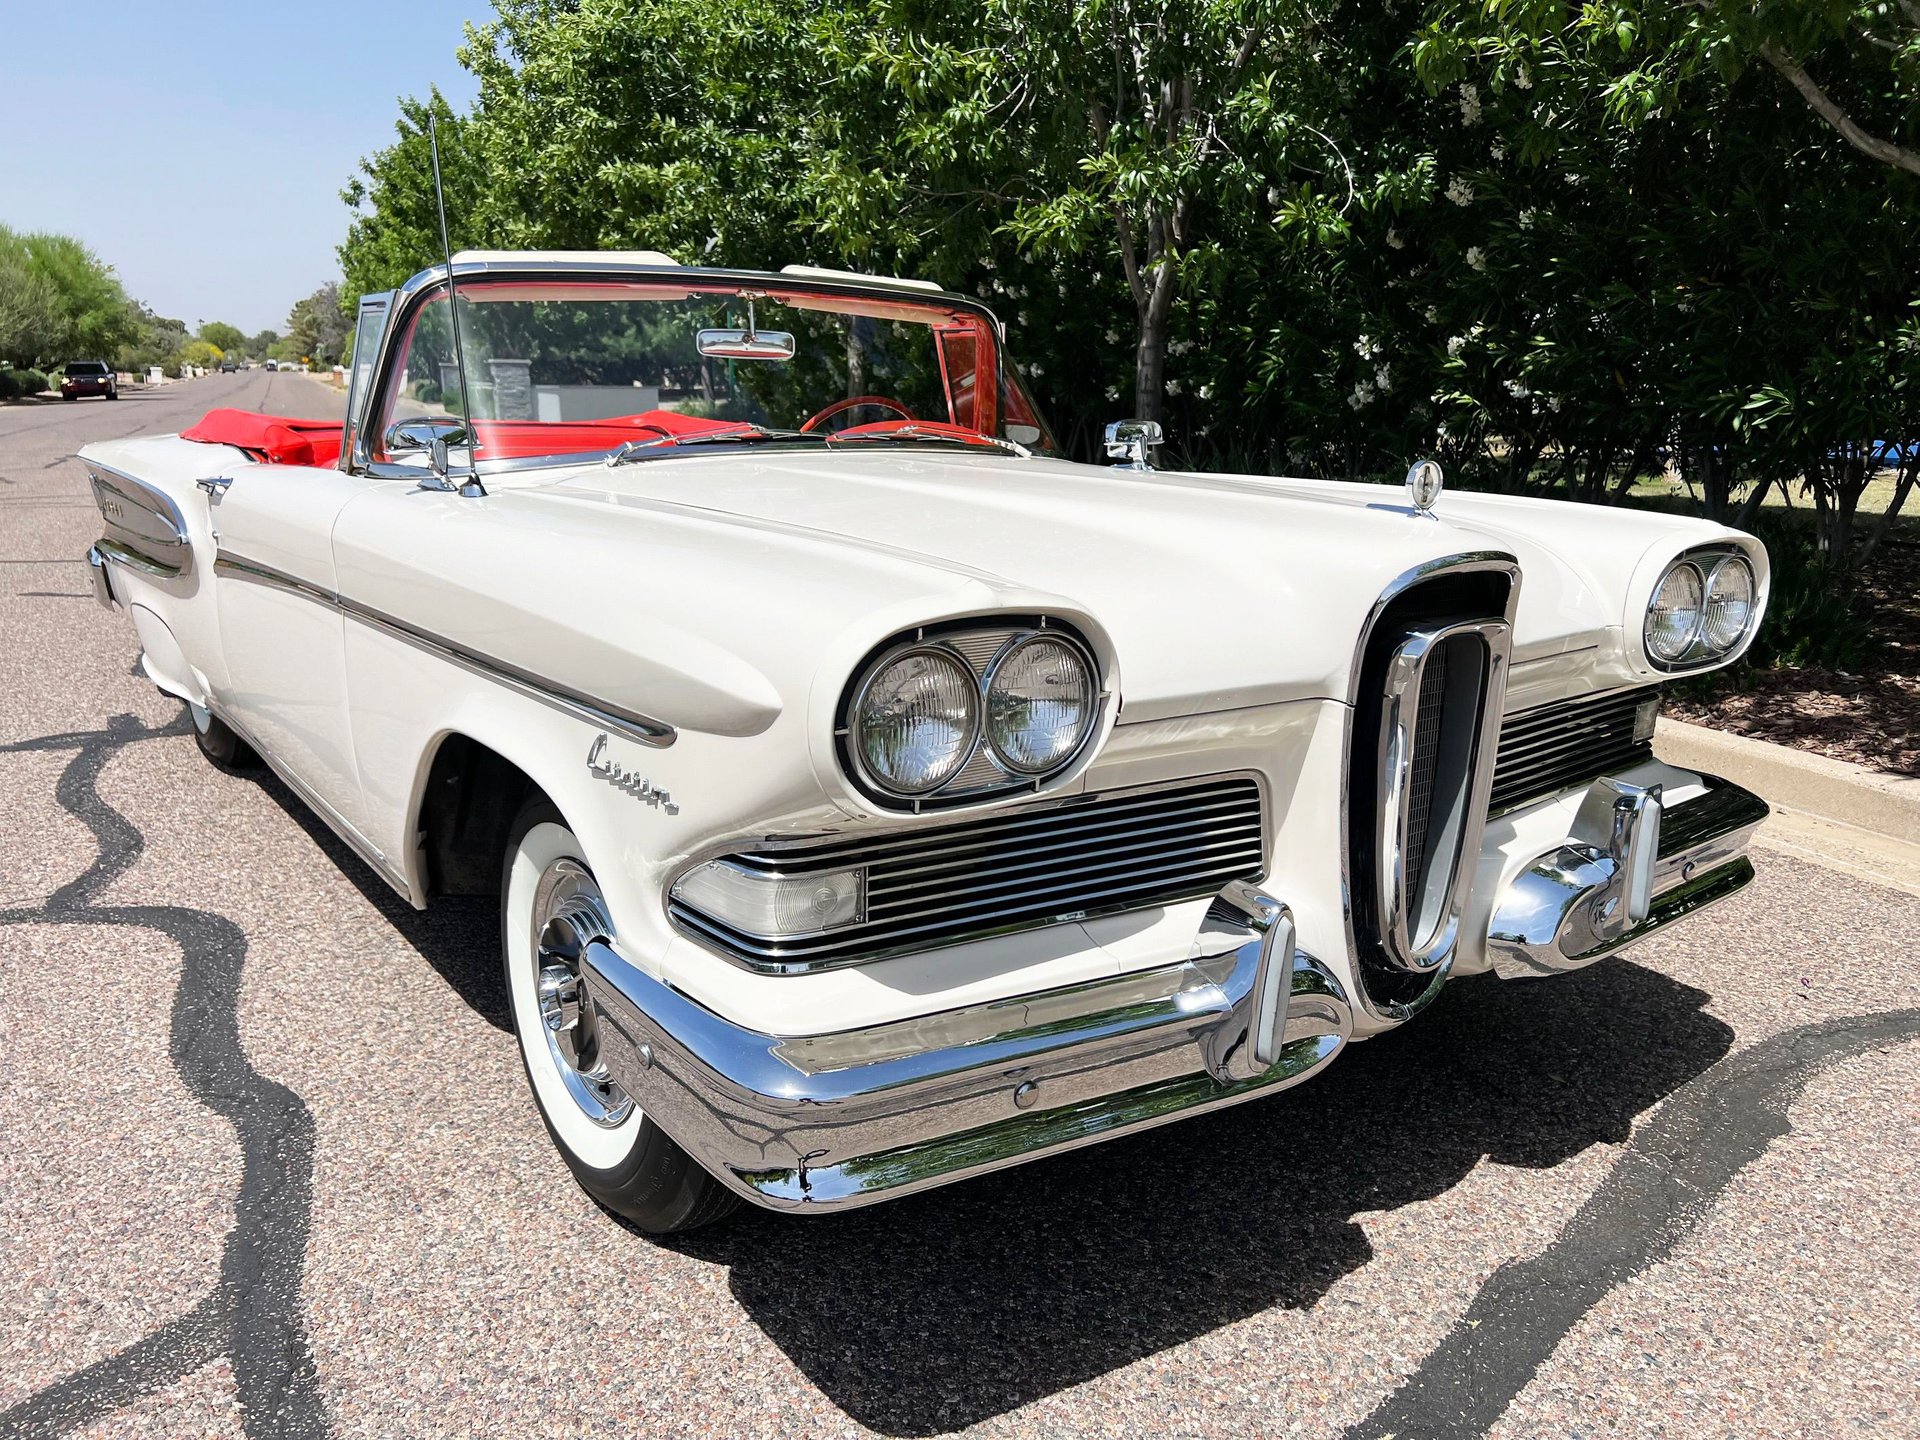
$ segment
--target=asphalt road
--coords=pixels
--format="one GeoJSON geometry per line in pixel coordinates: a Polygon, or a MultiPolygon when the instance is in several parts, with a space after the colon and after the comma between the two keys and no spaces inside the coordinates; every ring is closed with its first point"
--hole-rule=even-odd
{"type": "Polygon", "coordinates": [[[218,774],[201,760],[172,703],[135,676],[132,627],[92,604],[80,556],[98,529],[75,450],[89,439],[179,429],[213,404],[337,414],[338,400],[314,380],[253,372],[100,401],[0,409],[0,1435],[944,1435],[1627,1436],[1917,1435],[1920,1424],[1920,901],[1774,852],[1743,896],[1620,957],[1554,982],[1460,981],[1413,1026],[1355,1049],[1312,1084],[1238,1109],[850,1216],[807,1220],[757,1214],[662,1244],[620,1228],[578,1193],[540,1128],[505,1029],[488,910],[407,911],[275,781],[218,774]]]}

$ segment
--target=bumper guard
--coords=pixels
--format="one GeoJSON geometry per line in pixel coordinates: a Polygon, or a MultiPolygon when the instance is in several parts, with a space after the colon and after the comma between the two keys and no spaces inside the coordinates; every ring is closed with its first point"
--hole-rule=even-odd
{"type": "Polygon", "coordinates": [[[727,1186],[763,1207],[819,1211],[861,1205],[979,1174],[1285,1088],[1322,1070],[1345,1044],[1353,1028],[1349,1000],[1333,974],[1296,947],[1288,908],[1245,884],[1234,884],[1215,901],[1187,962],[862,1030],[784,1038],[738,1027],[636,968],[605,940],[588,945],[581,970],[600,1017],[602,1052],[612,1076],[663,1129],[727,1186]]]}

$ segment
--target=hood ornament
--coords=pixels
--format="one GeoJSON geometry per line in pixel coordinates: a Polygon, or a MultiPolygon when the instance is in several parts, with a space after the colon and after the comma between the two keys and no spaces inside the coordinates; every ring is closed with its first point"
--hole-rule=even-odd
{"type": "Polygon", "coordinates": [[[1444,477],[1440,465],[1432,459],[1423,459],[1415,463],[1408,471],[1405,482],[1409,498],[1415,510],[1422,514],[1431,514],[1444,489],[1444,477]]]}

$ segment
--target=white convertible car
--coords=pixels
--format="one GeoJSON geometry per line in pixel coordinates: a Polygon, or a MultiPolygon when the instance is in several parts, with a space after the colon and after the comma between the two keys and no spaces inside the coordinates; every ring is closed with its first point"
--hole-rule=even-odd
{"type": "Polygon", "coordinates": [[[1413,1020],[1452,975],[1548,976],[1580,967],[1741,888],[1753,875],[1744,848],[1767,807],[1737,786],[1661,763],[1650,745],[1663,680],[1727,664],[1748,646],[1768,595],[1767,555],[1752,536],[1686,518],[1441,489],[1424,462],[1398,487],[1152,469],[1154,426],[1113,427],[1111,468],[1065,461],[1002,349],[1002,326],[977,301],[923,283],[796,267],[774,274],[682,267],[660,254],[470,253],[361,303],[345,426],[217,411],[186,434],[99,444],[84,451],[105,527],[89,557],[98,597],[131,616],[152,681],[184,702],[213,761],[267,764],[414,906],[452,895],[498,894],[510,1008],[539,1111],[580,1183],[605,1206],[656,1232],[709,1222],[739,1203],[821,1211],[874,1202],[1280,1090],[1319,1072],[1348,1044],[1413,1020]]]}

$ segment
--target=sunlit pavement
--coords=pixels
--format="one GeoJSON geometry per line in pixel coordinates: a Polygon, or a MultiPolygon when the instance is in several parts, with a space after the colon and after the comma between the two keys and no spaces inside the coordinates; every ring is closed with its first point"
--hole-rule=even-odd
{"type": "Polygon", "coordinates": [[[221,775],[202,761],[173,703],[135,675],[132,626],[92,603],[81,557],[98,530],[76,449],[92,439],[180,429],[215,404],[329,415],[341,402],[315,379],[250,371],[97,401],[0,408],[0,1435],[935,1435],[964,1428],[1023,1435],[1920,1435],[1920,901],[1769,850],[1744,895],[1618,958],[1559,981],[1463,980],[1408,1028],[1354,1049],[1313,1084],[1219,1114],[861,1213],[811,1220],[750,1213],[663,1244],[613,1223],[573,1186],[530,1105],[504,1019],[488,905],[410,912],[269,777],[221,775]]]}

